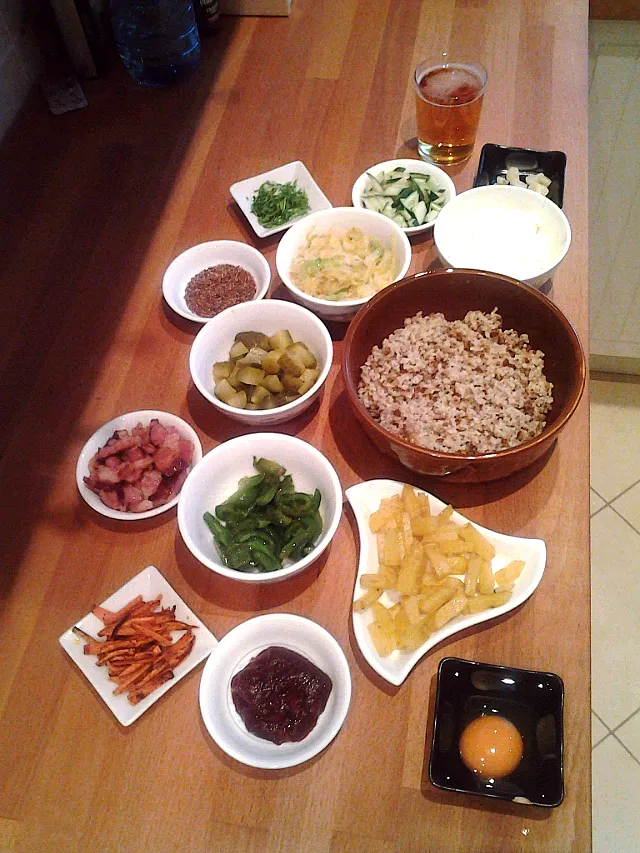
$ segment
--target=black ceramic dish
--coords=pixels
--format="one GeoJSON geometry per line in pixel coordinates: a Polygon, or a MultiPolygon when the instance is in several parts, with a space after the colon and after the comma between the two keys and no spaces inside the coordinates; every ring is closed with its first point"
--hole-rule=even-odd
{"type": "Polygon", "coordinates": [[[450,657],[442,660],[439,665],[429,777],[434,786],[447,790],[509,800],[521,803],[550,807],[558,806],[563,801],[563,717],[564,689],[562,680],[554,674],[486,664],[450,657]],[[462,761],[459,751],[459,739],[466,726],[479,715],[496,713],[511,721],[519,731],[523,740],[523,756],[519,765],[511,774],[500,779],[484,779],[472,773],[462,761]]]}
{"type": "Polygon", "coordinates": [[[495,184],[498,176],[506,176],[507,167],[516,166],[519,170],[522,178],[529,174],[534,174],[542,172],[551,180],[548,197],[562,209],[563,204],[565,172],[566,166],[566,153],[559,151],[537,151],[528,149],[507,147],[488,143],[483,146],[481,153],[478,170],[474,183],[474,187],[495,184]]]}

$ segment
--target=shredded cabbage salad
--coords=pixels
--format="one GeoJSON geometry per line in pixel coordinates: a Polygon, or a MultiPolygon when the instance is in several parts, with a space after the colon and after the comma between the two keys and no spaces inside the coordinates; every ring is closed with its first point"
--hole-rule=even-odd
{"type": "Polygon", "coordinates": [[[337,301],[370,297],[391,283],[397,274],[396,257],[392,247],[386,246],[378,239],[365,234],[357,228],[352,228],[342,234],[332,229],[323,233],[311,231],[292,263],[290,273],[292,282],[305,293],[318,298],[337,301]]]}

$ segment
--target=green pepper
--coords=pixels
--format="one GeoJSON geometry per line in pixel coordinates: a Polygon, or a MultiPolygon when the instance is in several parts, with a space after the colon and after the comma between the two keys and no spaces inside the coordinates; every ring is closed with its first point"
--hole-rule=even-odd
{"type": "Polygon", "coordinates": [[[285,515],[295,518],[308,517],[317,511],[320,505],[321,499],[321,495],[317,488],[313,495],[297,492],[278,496],[277,505],[285,515]]]}
{"type": "Polygon", "coordinates": [[[230,533],[225,526],[220,523],[211,513],[205,511],[204,520],[212,533],[216,542],[220,547],[225,548],[233,544],[233,539],[230,533]]]}
{"type": "Polygon", "coordinates": [[[283,466],[276,462],[262,458],[257,459],[254,456],[253,464],[255,469],[260,473],[267,475],[272,475],[279,479],[281,477],[285,475],[286,470],[283,466]]]}

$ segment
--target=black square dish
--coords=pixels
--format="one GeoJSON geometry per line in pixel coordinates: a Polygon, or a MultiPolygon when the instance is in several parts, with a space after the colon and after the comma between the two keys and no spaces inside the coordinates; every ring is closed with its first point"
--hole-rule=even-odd
{"type": "Polygon", "coordinates": [[[551,180],[548,197],[562,209],[563,203],[565,174],[566,166],[566,153],[559,151],[537,151],[529,149],[509,147],[488,143],[483,146],[481,153],[478,170],[474,183],[474,187],[496,184],[498,176],[505,176],[508,167],[515,165],[518,169],[523,180],[527,175],[542,172],[551,180]]]}
{"type": "Polygon", "coordinates": [[[433,735],[428,777],[435,786],[446,790],[508,800],[520,803],[549,807],[559,806],[563,799],[563,718],[564,688],[562,680],[555,674],[491,665],[451,657],[441,660],[438,671],[433,735]],[[462,760],[459,747],[461,735],[471,721],[486,715],[502,716],[519,730],[523,744],[522,758],[514,771],[502,778],[484,778],[473,773],[462,760]]]}

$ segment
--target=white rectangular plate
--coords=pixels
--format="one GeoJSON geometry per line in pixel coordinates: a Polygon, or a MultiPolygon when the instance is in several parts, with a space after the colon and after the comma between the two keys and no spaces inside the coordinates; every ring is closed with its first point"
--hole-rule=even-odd
{"type": "MultiPolygon", "coordinates": [[[[116,611],[140,594],[144,600],[153,600],[158,594],[162,595],[161,607],[175,607],[176,618],[197,627],[193,649],[187,658],[174,669],[174,678],[166,682],[135,706],[130,704],[126,694],[114,695],[115,683],[109,680],[106,666],[97,666],[95,656],[84,654],[85,642],[76,636],[70,628],[59,639],[60,644],[77,665],[112,712],[123,726],[128,726],[137,719],[176,683],[207,657],[218,642],[214,636],[186,605],[156,568],[149,565],[102,603],[105,608],[116,611]]],[[[104,625],[101,620],[90,613],[74,625],[94,637],[104,625]]]]}
{"type": "Polygon", "coordinates": [[[295,161],[259,175],[233,184],[230,188],[231,194],[257,235],[263,238],[287,229],[294,223],[305,217],[297,217],[282,225],[271,229],[264,228],[259,222],[257,218],[251,211],[252,199],[255,192],[267,180],[284,183],[296,180],[298,187],[306,191],[309,202],[309,213],[332,208],[332,204],[326,197],[303,163],[299,161],[295,161]]]}
{"type": "MultiPolygon", "coordinates": [[[[401,685],[418,661],[432,648],[457,632],[505,614],[522,604],[534,591],[542,578],[546,561],[546,547],[543,540],[514,537],[488,530],[474,523],[476,527],[495,548],[496,555],[493,560],[492,567],[494,573],[514,559],[525,560],[525,565],[520,576],[515,583],[512,595],[506,604],[480,613],[463,615],[454,618],[441,629],[433,632],[427,641],[414,652],[394,651],[389,656],[381,657],[376,651],[367,627],[373,618],[370,610],[352,614],[355,637],[364,657],[374,670],[393,685],[401,685]]],[[[354,600],[361,597],[364,592],[358,583],[362,573],[378,573],[378,563],[376,537],[369,529],[369,518],[379,507],[381,500],[401,493],[404,484],[389,480],[373,480],[361,483],[346,490],[346,494],[356,517],[360,540],[360,555],[354,592],[354,600]]],[[[426,492],[428,497],[431,513],[436,514],[443,510],[446,504],[426,492]]],[[[451,520],[461,525],[469,520],[454,511],[451,520]]]]}

